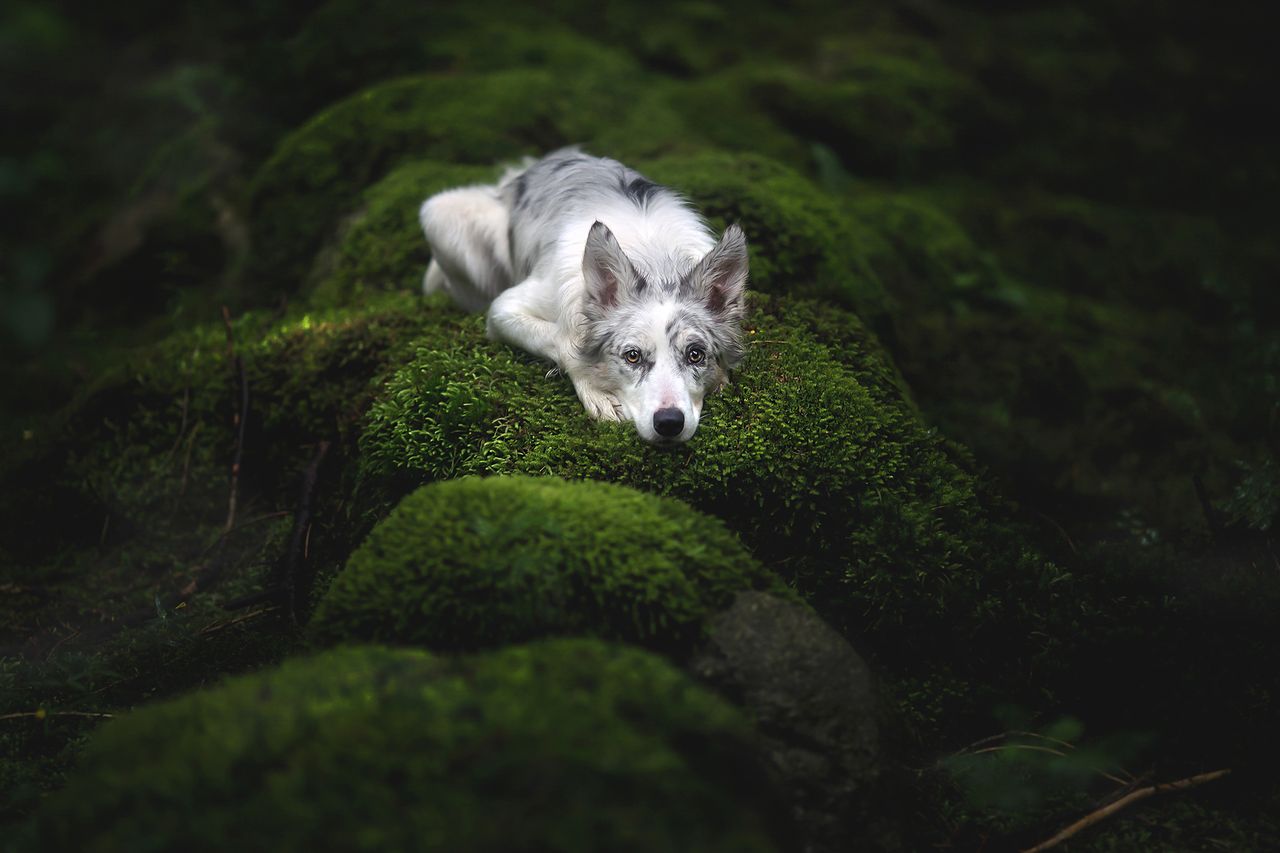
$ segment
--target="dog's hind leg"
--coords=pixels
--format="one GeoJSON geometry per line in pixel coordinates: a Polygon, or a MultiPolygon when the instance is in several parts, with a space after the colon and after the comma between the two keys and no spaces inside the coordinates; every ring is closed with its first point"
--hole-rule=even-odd
{"type": "Polygon", "coordinates": [[[482,310],[500,293],[511,285],[512,274],[508,230],[508,212],[500,197],[497,186],[482,186],[460,188],[440,193],[426,200],[420,208],[420,221],[433,256],[424,279],[424,293],[443,288],[460,305],[468,310],[482,310]]]}

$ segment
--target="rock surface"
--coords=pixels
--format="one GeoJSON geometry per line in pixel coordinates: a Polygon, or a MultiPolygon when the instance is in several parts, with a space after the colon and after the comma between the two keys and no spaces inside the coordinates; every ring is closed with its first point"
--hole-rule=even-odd
{"type": "Polygon", "coordinates": [[[730,607],[709,621],[707,642],[689,659],[688,670],[732,699],[753,715],[766,752],[789,793],[793,815],[805,832],[805,850],[815,852],[892,847],[873,806],[881,773],[880,722],[881,709],[871,669],[848,642],[807,607],[758,591],[738,594],[730,607]]]}

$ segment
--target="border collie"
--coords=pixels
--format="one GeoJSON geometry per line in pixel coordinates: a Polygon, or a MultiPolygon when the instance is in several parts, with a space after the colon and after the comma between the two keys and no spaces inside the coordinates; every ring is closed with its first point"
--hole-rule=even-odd
{"type": "Polygon", "coordinates": [[[465,310],[487,310],[488,336],[547,359],[571,380],[584,407],[594,419],[632,421],[643,441],[660,444],[686,442],[696,431],[705,394],[722,386],[743,355],[741,332],[748,267],[747,245],[742,229],[732,224],[717,243],[704,220],[681,196],[616,161],[590,156],[570,147],[509,169],[497,184],[467,186],[435,194],[421,205],[420,220],[433,255],[424,279],[424,292],[446,291],[465,310]]]}

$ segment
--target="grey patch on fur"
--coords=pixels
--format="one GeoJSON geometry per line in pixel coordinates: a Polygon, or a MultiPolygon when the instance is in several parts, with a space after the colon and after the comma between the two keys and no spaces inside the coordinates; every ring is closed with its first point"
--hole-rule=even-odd
{"type": "Polygon", "coordinates": [[[527,187],[527,178],[523,173],[514,180],[514,207],[519,208],[524,206],[527,187]]]}
{"type": "Polygon", "coordinates": [[[660,195],[678,198],[677,194],[615,160],[584,156],[577,148],[567,148],[550,153],[515,176],[508,178],[503,185],[514,220],[538,217],[581,205],[589,208],[603,196],[620,194],[639,206],[647,205],[660,195]]]}

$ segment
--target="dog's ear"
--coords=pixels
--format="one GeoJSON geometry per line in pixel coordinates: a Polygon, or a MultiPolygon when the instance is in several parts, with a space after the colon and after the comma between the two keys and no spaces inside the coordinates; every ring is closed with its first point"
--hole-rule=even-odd
{"type": "Polygon", "coordinates": [[[746,238],[741,228],[735,224],[729,226],[718,243],[695,267],[686,280],[711,313],[727,319],[741,319],[745,309],[744,294],[748,276],[749,262],[746,238]]]}
{"type": "Polygon", "coordinates": [[[637,283],[639,277],[611,231],[601,221],[596,221],[589,232],[584,253],[583,268],[589,302],[601,309],[608,309],[617,305],[637,283]]]}

